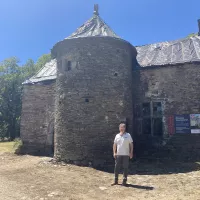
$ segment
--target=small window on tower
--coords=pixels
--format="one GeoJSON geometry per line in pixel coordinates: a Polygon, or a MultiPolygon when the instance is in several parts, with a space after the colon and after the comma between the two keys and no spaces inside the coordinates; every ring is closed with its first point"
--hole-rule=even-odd
{"type": "Polygon", "coordinates": [[[71,61],[69,61],[65,60],[65,71],[70,71],[71,69],[71,64],[72,66],[71,61]]]}
{"type": "Polygon", "coordinates": [[[67,61],[67,71],[71,70],[71,61],[67,61]]]}
{"type": "Polygon", "coordinates": [[[86,103],[89,103],[89,99],[87,97],[85,100],[86,103]]]}

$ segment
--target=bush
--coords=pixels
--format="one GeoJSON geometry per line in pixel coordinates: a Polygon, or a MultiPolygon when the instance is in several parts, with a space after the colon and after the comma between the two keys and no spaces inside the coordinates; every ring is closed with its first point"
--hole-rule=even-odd
{"type": "Polygon", "coordinates": [[[14,153],[16,154],[20,154],[21,152],[22,146],[23,148],[23,143],[21,139],[20,138],[16,138],[14,141],[13,150],[14,148],[14,153]]]}

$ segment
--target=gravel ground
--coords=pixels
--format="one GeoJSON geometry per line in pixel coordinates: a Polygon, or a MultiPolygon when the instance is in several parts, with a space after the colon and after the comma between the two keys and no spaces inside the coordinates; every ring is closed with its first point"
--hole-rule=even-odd
{"type": "Polygon", "coordinates": [[[31,156],[17,156],[10,153],[0,153],[0,200],[95,200],[114,200],[112,199],[135,200],[200,200],[200,169],[199,164],[189,163],[179,163],[179,167],[170,164],[169,167],[163,167],[163,165],[158,165],[154,163],[144,164],[146,163],[131,163],[132,171],[128,181],[130,185],[129,187],[117,186],[111,186],[113,179],[113,174],[87,167],[81,167],[70,165],[60,165],[49,162],[50,158],[31,156]]]}

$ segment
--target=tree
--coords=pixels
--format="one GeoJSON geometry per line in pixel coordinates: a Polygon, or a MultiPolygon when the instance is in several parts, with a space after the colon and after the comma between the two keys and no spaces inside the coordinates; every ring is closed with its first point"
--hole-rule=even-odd
{"type": "Polygon", "coordinates": [[[38,59],[36,63],[31,59],[28,59],[26,63],[22,66],[19,65],[19,59],[13,57],[6,59],[0,63],[0,139],[7,137],[12,140],[20,135],[20,122],[21,112],[22,90],[22,82],[23,82],[32,76],[48,62],[51,60],[50,54],[45,54],[38,59]]]}
{"type": "Polygon", "coordinates": [[[34,75],[36,71],[36,69],[34,61],[32,59],[28,59],[23,67],[23,72],[25,77],[30,77],[34,75]]]}
{"type": "Polygon", "coordinates": [[[45,64],[51,60],[51,54],[45,54],[40,57],[39,58],[36,63],[35,66],[35,70],[37,71],[41,69],[45,64]]]}
{"type": "Polygon", "coordinates": [[[13,139],[19,135],[19,118],[21,110],[21,82],[23,79],[21,73],[21,69],[18,65],[19,60],[17,58],[13,57],[3,61],[0,66],[0,75],[1,73],[0,80],[0,107],[1,117],[0,126],[4,132],[4,134],[2,133],[0,134],[13,139]]]}

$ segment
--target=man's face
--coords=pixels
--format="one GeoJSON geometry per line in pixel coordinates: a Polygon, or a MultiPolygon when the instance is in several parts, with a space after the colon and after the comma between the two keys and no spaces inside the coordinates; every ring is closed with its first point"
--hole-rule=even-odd
{"type": "Polygon", "coordinates": [[[126,126],[125,128],[125,124],[120,124],[119,129],[120,132],[125,132],[126,126]]]}

